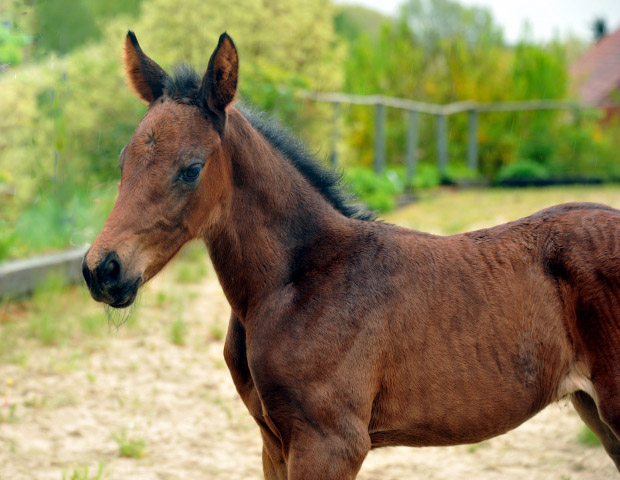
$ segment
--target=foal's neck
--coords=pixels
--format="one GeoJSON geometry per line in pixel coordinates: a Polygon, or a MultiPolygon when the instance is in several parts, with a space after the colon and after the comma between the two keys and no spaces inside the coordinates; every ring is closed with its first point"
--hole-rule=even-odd
{"type": "Polygon", "coordinates": [[[344,233],[350,226],[349,219],[336,210],[307,180],[295,166],[258,133],[238,110],[231,109],[226,134],[223,138],[223,149],[232,169],[230,192],[219,221],[205,238],[211,258],[226,296],[234,311],[243,321],[247,313],[269,295],[293,281],[300,270],[304,271],[317,262],[325,261],[326,255],[317,255],[317,250],[344,233]]]}

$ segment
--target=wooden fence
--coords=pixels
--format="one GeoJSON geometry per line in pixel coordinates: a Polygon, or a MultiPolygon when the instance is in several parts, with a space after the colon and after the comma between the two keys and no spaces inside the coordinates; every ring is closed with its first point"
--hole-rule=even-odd
{"type": "Polygon", "coordinates": [[[386,166],[385,143],[385,134],[386,108],[395,108],[409,112],[405,161],[407,170],[407,184],[412,181],[416,173],[418,160],[417,156],[419,133],[419,114],[434,114],[436,121],[436,137],[438,157],[438,166],[441,174],[445,175],[448,164],[447,120],[450,115],[468,113],[468,137],[467,160],[468,167],[473,170],[478,170],[478,127],[480,113],[543,110],[569,110],[575,112],[577,117],[582,107],[579,103],[569,100],[540,100],[485,103],[470,101],[465,101],[442,105],[378,95],[367,96],[337,93],[304,92],[301,97],[310,100],[331,103],[333,107],[333,129],[330,158],[333,167],[338,164],[337,147],[339,139],[339,123],[343,104],[375,106],[375,146],[374,165],[376,173],[381,174],[386,166]]]}

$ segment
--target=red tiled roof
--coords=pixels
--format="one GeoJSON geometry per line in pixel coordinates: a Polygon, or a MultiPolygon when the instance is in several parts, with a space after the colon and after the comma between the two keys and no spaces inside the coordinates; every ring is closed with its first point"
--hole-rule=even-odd
{"type": "Polygon", "coordinates": [[[570,73],[580,97],[585,104],[590,105],[603,106],[614,102],[608,97],[612,91],[620,89],[620,28],[601,39],[594,45],[576,62],[570,68],[570,73]]]}

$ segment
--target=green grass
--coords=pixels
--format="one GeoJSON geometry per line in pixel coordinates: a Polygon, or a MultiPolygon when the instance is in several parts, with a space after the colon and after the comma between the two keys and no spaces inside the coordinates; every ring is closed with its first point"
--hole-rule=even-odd
{"type": "Polygon", "coordinates": [[[186,333],[187,329],[186,325],[182,319],[176,319],[171,322],[170,334],[172,343],[176,345],[181,346],[185,345],[186,341],[186,333]]]}
{"type": "Polygon", "coordinates": [[[488,447],[490,445],[488,441],[478,442],[480,443],[471,444],[467,445],[467,452],[472,454],[476,452],[481,449],[488,447]]]}
{"type": "MultiPolygon", "coordinates": [[[[0,307],[0,362],[11,363],[26,367],[29,360],[30,345],[35,342],[46,347],[63,347],[67,345],[76,345],[81,352],[97,347],[108,330],[108,320],[103,308],[92,299],[83,285],[67,286],[61,277],[52,275],[38,288],[30,298],[12,301],[4,299],[0,307]]],[[[49,357],[50,361],[54,360],[56,367],[62,370],[79,367],[82,362],[82,356],[71,356],[72,350],[62,349],[60,357],[53,355],[49,357]]]]}
{"type": "Polygon", "coordinates": [[[102,322],[102,317],[101,312],[97,311],[92,312],[87,312],[82,315],[78,316],[79,328],[83,333],[93,336],[98,336],[107,331],[105,322],[102,322]]]}
{"type": "Polygon", "coordinates": [[[29,317],[28,332],[29,336],[37,339],[42,344],[46,346],[57,345],[61,343],[64,339],[64,329],[58,319],[48,312],[42,311],[44,312],[37,312],[29,317]]]}
{"type": "Polygon", "coordinates": [[[100,306],[93,302],[83,286],[67,286],[62,279],[57,276],[50,276],[43,285],[36,290],[27,306],[27,335],[38,340],[42,345],[49,346],[56,345],[60,346],[71,340],[81,336],[98,336],[107,330],[107,324],[103,310],[100,306]]]}
{"type": "Polygon", "coordinates": [[[17,415],[17,405],[14,403],[10,403],[2,406],[0,410],[0,424],[5,423],[16,423],[19,421],[19,417],[17,415]]]}
{"type": "Polygon", "coordinates": [[[160,291],[156,293],[155,299],[156,305],[158,308],[162,308],[166,304],[168,300],[168,295],[164,292],[160,291]]]}
{"type": "Polygon", "coordinates": [[[620,185],[608,185],[604,186],[570,186],[539,188],[508,188],[476,189],[461,191],[446,189],[421,193],[420,200],[385,216],[386,221],[418,230],[437,234],[448,235],[495,225],[527,216],[543,208],[565,202],[582,201],[604,203],[616,208],[620,208],[620,185]]]}
{"type": "Polygon", "coordinates": [[[226,333],[225,328],[219,325],[212,325],[209,330],[209,334],[210,338],[214,340],[219,341],[223,340],[224,337],[226,333]]]}
{"type": "Polygon", "coordinates": [[[0,198],[0,210],[7,212],[6,219],[0,220],[0,261],[10,258],[21,258],[35,254],[68,248],[72,245],[81,245],[92,241],[101,229],[114,203],[117,193],[117,186],[111,182],[86,190],[77,190],[70,192],[45,192],[35,197],[30,205],[21,205],[20,211],[16,210],[17,206],[13,201],[0,198]]]}
{"type": "Polygon", "coordinates": [[[21,333],[23,329],[18,326],[16,321],[12,321],[10,322],[0,323],[0,362],[10,363],[24,367],[28,364],[29,357],[28,352],[25,348],[22,348],[22,335],[21,333]]]}
{"type": "Polygon", "coordinates": [[[93,302],[83,286],[67,286],[63,278],[57,275],[50,275],[43,284],[37,288],[30,300],[24,306],[27,319],[27,336],[37,339],[44,346],[61,345],[73,338],[82,334],[90,336],[100,335],[106,328],[105,316],[102,309],[93,302]]]}
{"type": "Polygon", "coordinates": [[[62,344],[66,337],[66,324],[57,306],[57,299],[65,291],[67,286],[63,277],[57,274],[51,274],[41,286],[36,289],[31,302],[32,310],[28,316],[27,333],[29,337],[37,339],[42,344],[46,346],[57,345],[62,344]]]}
{"type": "Polygon", "coordinates": [[[184,284],[197,283],[201,281],[206,275],[207,271],[206,266],[198,263],[192,263],[183,261],[178,263],[175,267],[176,269],[176,281],[184,284]]]}
{"type": "Polygon", "coordinates": [[[142,458],[146,456],[146,452],[145,448],[146,444],[145,440],[140,438],[130,437],[125,428],[121,432],[112,436],[113,440],[117,443],[119,450],[120,457],[131,458],[142,458]]]}
{"type": "Polygon", "coordinates": [[[204,279],[209,274],[208,266],[209,264],[206,249],[202,242],[196,241],[185,246],[176,259],[173,265],[175,272],[175,278],[177,282],[184,284],[198,283],[204,279]]]}
{"type": "Polygon", "coordinates": [[[577,441],[582,444],[588,447],[594,447],[601,446],[601,443],[598,437],[589,429],[587,425],[583,425],[582,428],[577,437],[577,441]]]}
{"type": "Polygon", "coordinates": [[[103,477],[104,463],[99,461],[96,471],[91,475],[89,466],[77,466],[73,468],[70,472],[63,472],[62,476],[62,480],[101,480],[103,477]]]}

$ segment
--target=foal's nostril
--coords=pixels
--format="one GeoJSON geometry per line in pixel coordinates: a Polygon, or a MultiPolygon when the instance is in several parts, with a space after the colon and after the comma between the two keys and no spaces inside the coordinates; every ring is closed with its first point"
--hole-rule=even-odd
{"type": "Polygon", "coordinates": [[[109,285],[116,284],[120,277],[120,265],[118,261],[112,258],[111,257],[103,267],[102,271],[102,275],[103,281],[105,285],[109,285]]]}
{"type": "Polygon", "coordinates": [[[115,306],[128,306],[134,299],[138,280],[132,279],[133,283],[127,281],[125,277],[126,272],[120,259],[116,252],[112,251],[107,253],[94,269],[89,269],[86,260],[83,261],[82,270],[85,280],[94,299],[115,306]],[[134,296],[131,297],[132,291],[134,296]]]}
{"type": "Polygon", "coordinates": [[[96,283],[98,284],[98,288],[105,290],[110,287],[117,285],[121,281],[122,273],[122,269],[119,257],[115,252],[109,252],[95,270],[96,283]]]}

